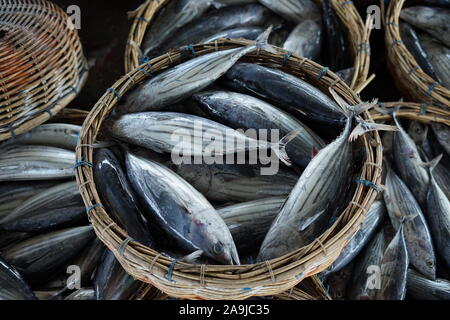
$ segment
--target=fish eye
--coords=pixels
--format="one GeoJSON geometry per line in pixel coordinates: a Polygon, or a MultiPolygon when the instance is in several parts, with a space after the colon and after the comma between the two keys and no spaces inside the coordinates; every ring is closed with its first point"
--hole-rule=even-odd
{"type": "Polygon", "coordinates": [[[220,242],[218,242],[214,244],[212,249],[214,254],[217,254],[218,255],[223,253],[224,252],[224,248],[223,243],[219,241],[220,242]]]}

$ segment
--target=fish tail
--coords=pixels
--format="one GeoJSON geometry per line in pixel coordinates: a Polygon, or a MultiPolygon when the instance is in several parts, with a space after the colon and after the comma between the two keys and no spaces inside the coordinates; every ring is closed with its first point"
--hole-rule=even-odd
{"type": "Polygon", "coordinates": [[[302,130],[294,130],[281,139],[278,143],[274,144],[271,145],[273,146],[271,149],[282,162],[289,166],[291,166],[292,163],[286,151],[286,147],[291,141],[297,137],[302,130]]]}
{"type": "Polygon", "coordinates": [[[371,102],[365,102],[355,105],[352,106],[347,103],[334,89],[330,87],[329,91],[339,106],[342,110],[342,111],[347,118],[352,118],[357,116],[364,112],[369,110],[378,104],[378,100],[376,100],[376,99],[371,102]]]}
{"type": "Polygon", "coordinates": [[[370,122],[365,121],[361,119],[357,119],[358,124],[356,128],[354,129],[350,135],[349,140],[350,141],[354,141],[359,137],[369,132],[374,131],[398,131],[399,129],[395,126],[388,125],[370,122]]]}
{"type": "Polygon", "coordinates": [[[441,160],[443,156],[443,154],[441,154],[432,160],[428,162],[424,162],[420,163],[420,167],[421,166],[425,168],[428,168],[431,173],[437,165],[438,165],[441,160]]]}
{"type": "Polygon", "coordinates": [[[272,47],[274,46],[270,45],[268,41],[271,33],[272,33],[273,29],[273,28],[272,24],[271,26],[267,28],[264,32],[259,35],[256,40],[256,48],[259,50],[264,50],[275,54],[277,51],[272,47]]]}
{"type": "Polygon", "coordinates": [[[203,255],[203,251],[202,250],[198,250],[194,252],[188,255],[187,255],[181,259],[180,260],[180,261],[192,264],[196,262],[197,262],[198,259],[203,255]]]}

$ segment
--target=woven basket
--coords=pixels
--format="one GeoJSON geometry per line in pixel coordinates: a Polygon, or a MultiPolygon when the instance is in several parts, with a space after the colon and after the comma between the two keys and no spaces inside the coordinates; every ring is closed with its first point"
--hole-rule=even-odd
{"type": "MultiPolygon", "coordinates": [[[[350,87],[359,93],[369,83],[368,78],[370,63],[370,45],[369,40],[371,28],[369,28],[368,22],[365,24],[354,5],[352,1],[340,0],[331,0],[332,6],[338,16],[345,27],[349,41],[352,56],[354,59],[354,64],[355,72],[350,87]]],[[[125,68],[126,72],[133,70],[142,63],[139,51],[136,46],[130,44],[134,43],[140,46],[144,38],[146,31],[151,32],[151,24],[153,19],[160,9],[166,5],[170,0],[165,0],[155,1],[147,0],[138,8],[132,13],[134,20],[128,38],[125,54],[125,68]]]]}
{"type": "MultiPolygon", "coordinates": [[[[253,265],[228,266],[220,265],[192,265],[184,263],[176,263],[157,252],[127,238],[127,233],[114,223],[102,206],[93,178],[93,173],[91,165],[93,157],[93,144],[99,134],[103,122],[116,105],[121,97],[152,73],[156,73],[180,63],[182,52],[177,49],[170,53],[159,57],[127,74],[114,84],[100,99],[91,111],[83,125],[77,148],[77,159],[81,165],[77,167],[76,176],[80,191],[90,216],[91,221],[98,236],[116,256],[124,268],[137,279],[152,284],[172,297],[199,299],[244,299],[253,296],[271,296],[287,291],[306,278],[325,270],[338,256],[351,237],[358,231],[368,209],[376,197],[376,191],[368,185],[379,185],[381,178],[382,152],[380,137],[377,132],[366,135],[360,142],[364,144],[367,154],[360,178],[371,182],[366,184],[358,184],[352,201],[331,228],[310,245],[277,259],[253,265]]],[[[272,54],[262,51],[243,57],[243,61],[262,64],[274,64],[290,74],[303,78],[325,92],[332,86],[349,104],[361,103],[360,99],[342,80],[322,66],[310,60],[294,56],[287,57],[284,51],[278,50],[278,54],[272,54]]],[[[212,44],[194,45],[194,49],[197,56],[220,50],[229,49],[248,45],[249,41],[221,40],[212,44]]],[[[363,115],[370,121],[370,114],[363,115]]]]}
{"type": "Polygon", "coordinates": [[[0,141],[6,140],[17,135],[24,133],[46,121],[65,107],[73,100],[85,82],[87,75],[87,66],[77,31],[69,27],[69,18],[63,10],[51,2],[44,0],[18,0],[14,1],[0,0],[0,62],[0,141]]]}
{"type": "MultiPolygon", "coordinates": [[[[434,122],[450,126],[450,118],[448,112],[438,107],[434,106],[430,106],[424,103],[394,102],[389,102],[387,103],[380,103],[379,106],[388,110],[390,109],[392,110],[397,107],[401,107],[400,108],[397,113],[397,116],[404,119],[420,121],[420,122],[428,124],[434,122]]],[[[371,111],[371,115],[374,121],[387,121],[392,119],[391,115],[387,114],[383,114],[374,109],[371,111]]]]}
{"type": "MultiPolygon", "coordinates": [[[[395,80],[397,87],[405,97],[410,101],[415,101],[434,104],[438,106],[442,106],[449,111],[450,103],[450,90],[442,86],[436,81],[426,74],[421,68],[417,68],[418,64],[401,40],[400,31],[398,27],[399,23],[399,17],[405,0],[392,0],[387,8],[386,17],[386,27],[385,38],[388,55],[388,67],[395,80]]],[[[450,116],[449,112],[446,116],[450,116]]]]}

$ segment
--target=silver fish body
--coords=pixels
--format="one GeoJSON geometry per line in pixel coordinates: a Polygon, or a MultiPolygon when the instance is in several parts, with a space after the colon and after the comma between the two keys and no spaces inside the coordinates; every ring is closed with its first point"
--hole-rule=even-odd
{"type": "Polygon", "coordinates": [[[380,281],[381,285],[376,295],[376,300],[404,300],[406,294],[407,274],[409,262],[408,257],[408,251],[406,245],[405,237],[403,231],[403,226],[399,226],[397,233],[387,248],[380,263],[381,277],[380,281]]]}
{"type": "Polygon", "coordinates": [[[243,38],[249,40],[256,40],[259,35],[264,32],[264,28],[258,27],[248,26],[250,27],[243,27],[225,30],[226,31],[219,32],[211,36],[207,37],[200,42],[205,43],[212,42],[221,38],[232,39],[236,39],[243,38]]]}
{"type": "Polygon", "coordinates": [[[448,126],[437,123],[433,123],[432,122],[431,127],[436,137],[440,144],[447,154],[449,157],[450,155],[450,129],[448,126]]]}
{"type": "Polygon", "coordinates": [[[0,300],[35,300],[36,297],[29,286],[25,281],[17,270],[6,261],[0,257],[0,300]]]}
{"type": "Polygon", "coordinates": [[[95,293],[94,289],[90,288],[82,288],[80,289],[75,291],[63,299],[66,300],[95,300],[95,293]]]}
{"type": "Polygon", "coordinates": [[[315,19],[320,18],[320,10],[314,2],[310,0],[280,0],[276,1],[270,0],[257,0],[262,4],[272,10],[279,15],[285,19],[293,23],[297,24],[306,19],[315,19]]]}
{"type": "Polygon", "coordinates": [[[176,32],[182,28],[187,24],[203,15],[211,6],[213,0],[172,0],[160,10],[151,24],[151,28],[146,33],[141,47],[145,55],[157,48],[166,41],[176,32]]]}
{"type": "Polygon", "coordinates": [[[353,260],[366,245],[373,236],[377,229],[380,225],[386,213],[386,209],[383,201],[379,200],[374,202],[370,208],[362,225],[360,230],[351,238],[349,242],[345,247],[337,259],[327,271],[329,273],[338,271],[343,268],[353,260]]]}
{"type": "Polygon", "coordinates": [[[419,273],[412,269],[409,269],[407,279],[407,291],[409,295],[418,300],[450,300],[450,281],[443,279],[430,280],[423,276],[419,273]]]}
{"type": "Polygon", "coordinates": [[[433,39],[433,38],[425,34],[419,36],[423,47],[429,59],[431,65],[432,65],[438,80],[442,86],[446,87],[447,89],[450,88],[450,48],[433,39]]]}
{"type": "Polygon", "coordinates": [[[436,275],[436,260],[430,232],[421,208],[408,188],[402,180],[394,173],[392,169],[389,169],[387,174],[386,183],[386,189],[384,193],[384,198],[392,224],[396,230],[399,228],[403,219],[403,227],[411,264],[416,267],[419,271],[430,279],[434,279],[436,275]]]}
{"type": "Polygon", "coordinates": [[[349,117],[346,127],[340,137],[319,152],[306,168],[271,227],[264,240],[258,257],[259,261],[269,260],[287,254],[308,244],[323,230],[334,203],[344,189],[342,185],[346,177],[350,175],[350,166],[352,155],[352,144],[348,141],[353,123],[349,117]]]}
{"type": "Polygon", "coordinates": [[[231,234],[224,221],[203,195],[193,188],[190,184],[167,168],[153,161],[140,158],[128,153],[126,157],[126,165],[129,180],[146,212],[148,217],[155,221],[171,236],[175,238],[180,245],[190,252],[201,250],[208,256],[218,261],[228,264],[239,263],[239,257],[231,234]]]}
{"type": "MultiPolygon", "coordinates": [[[[325,142],[312,130],[304,124],[289,114],[259,99],[244,94],[222,91],[211,91],[207,92],[202,92],[194,95],[193,99],[197,101],[204,112],[211,118],[235,129],[253,130],[268,130],[268,137],[273,130],[278,130],[280,138],[287,135],[291,132],[295,131],[299,132],[286,148],[288,154],[293,163],[301,167],[306,167],[316,152],[325,147],[325,142]]],[[[278,141],[269,140],[273,143],[278,141]]]]}
{"type": "Polygon", "coordinates": [[[96,237],[80,254],[74,261],[73,265],[79,266],[80,270],[80,285],[82,286],[89,285],[94,272],[98,265],[102,256],[102,254],[106,249],[102,242],[96,237]]]}
{"type": "Polygon", "coordinates": [[[412,25],[430,34],[437,39],[438,39],[448,47],[450,47],[450,35],[448,31],[450,28],[450,10],[446,9],[432,7],[420,6],[413,6],[402,9],[400,16],[401,19],[406,21],[412,25]]]}
{"type": "Polygon", "coordinates": [[[17,181],[40,180],[48,180],[63,179],[73,177],[74,173],[73,167],[75,163],[75,152],[59,148],[43,146],[17,146],[13,145],[5,148],[0,155],[0,181],[17,181]]]}
{"type": "Polygon", "coordinates": [[[319,58],[321,51],[321,44],[322,34],[321,25],[315,21],[311,20],[304,20],[293,29],[289,36],[286,40],[283,46],[283,49],[290,51],[298,55],[315,61],[319,58]]]}
{"type": "Polygon", "coordinates": [[[258,250],[259,246],[263,240],[273,221],[278,214],[282,206],[286,199],[285,197],[274,197],[264,199],[241,203],[220,208],[216,210],[224,220],[230,230],[237,247],[240,253],[251,253],[258,250]]]}

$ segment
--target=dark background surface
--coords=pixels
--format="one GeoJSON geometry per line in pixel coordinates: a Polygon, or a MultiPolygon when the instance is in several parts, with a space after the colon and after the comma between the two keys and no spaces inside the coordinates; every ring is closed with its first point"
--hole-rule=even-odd
{"type": "MultiPolygon", "coordinates": [[[[72,107],[90,110],[108,88],[124,74],[124,58],[125,48],[132,20],[128,18],[127,12],[135,10],[144,0],[109,1],[105,0],[51,0],[64,9],[71,5],[78,5],[81,10],[81,28],[79,32],[86,56],[90,65],[89,77],[83,89],[79,95],[69,106],[72,107]]],[[[362,93],[362,97],[365,101],[376,97],[381,101],[396,101],[401,97],[396,90],[395,85],[387,70],[384,43],[384,32],[380,30],[373,30],[371,40],[371,74],[376,73],[376,78],[362,93]]],[[[366,16],[366,6],[377,1],[358,0],[354,2],[357,5],[364,20],[366,16]]]]}

